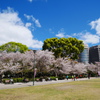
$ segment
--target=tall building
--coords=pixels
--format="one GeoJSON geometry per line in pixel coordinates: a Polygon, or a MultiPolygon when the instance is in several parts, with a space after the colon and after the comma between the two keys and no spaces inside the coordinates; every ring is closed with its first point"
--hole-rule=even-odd
{"type": "Polygon", "coordinates": [[[83,52],[79,55],[79,62],[85,63],[85,64],[89,63],[89,48],[87,44],[84,44],[84,48],[83,52]]]}
{"type": "Polygon", "coordinates": [[[91,63],[100,62],[100,45],[96,45],[98,46],[94,46],[90,47],[89,52],[89,63],[91,63]]]}

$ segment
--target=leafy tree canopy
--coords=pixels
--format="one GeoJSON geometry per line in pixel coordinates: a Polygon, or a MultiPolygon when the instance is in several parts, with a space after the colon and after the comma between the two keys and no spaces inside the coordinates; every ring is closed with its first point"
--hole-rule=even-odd
{"type": "Polygon", "coordinates": [[[46,39],[44,42],[42,49],[44,50],[48,49],[50,51],[54,52],[54,54],[56,58],[61,57],[68,57],[72,59],[78,59],[78,55],[84,50],[84,46],[83,41],[79,40],[75,38],[59,38],[61,39],[55,38],[48,38],[50,39],[46,39]]]}
{"type": "Polygon", "coordinates": [[[28,50],[28,47],[27,46],[20,43],[13,42],[9,42],[0,46],[0,51],[5,51],[6,50],[8,52],[15,52],[19,51],[19,52],[23,53],[28,50]]]}

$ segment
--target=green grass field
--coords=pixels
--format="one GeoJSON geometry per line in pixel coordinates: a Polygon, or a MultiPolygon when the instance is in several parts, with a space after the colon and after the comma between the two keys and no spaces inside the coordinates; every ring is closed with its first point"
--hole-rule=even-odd
{"type": "Polygon", "coordinates": [[[33,86],[21,88],[11,89],[0,90],[0,100],[100,100],[100,80],[99,78],[97,79],[92,79],[84,81],[76,81],[65,83],[53,84],[49,85],[33,86]]]}

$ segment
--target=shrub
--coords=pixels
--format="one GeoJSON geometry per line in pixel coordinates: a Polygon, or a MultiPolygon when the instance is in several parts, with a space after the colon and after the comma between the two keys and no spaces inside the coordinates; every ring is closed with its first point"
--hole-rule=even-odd
{"type": "Polygon", "coordinates": [[[7,82],[5,81],[10,79],[8,79],[2,79],[2,82],[4,83],[7,82]]]}
{"type": "Polygon", "coordinates": [[[59,81],[60,80],[66,79],[63,77],[58,77],[59,81]]]}
{"type": "Polygon", "coordinates": [[[53,76],[49,78],[52,80],[56,80],[57,77],[53,76]]]}
{"type": "Polygon", "coordinates": [[[13,78],[14,83],[19,82],[23,82],[24,78],[13,78]]]}

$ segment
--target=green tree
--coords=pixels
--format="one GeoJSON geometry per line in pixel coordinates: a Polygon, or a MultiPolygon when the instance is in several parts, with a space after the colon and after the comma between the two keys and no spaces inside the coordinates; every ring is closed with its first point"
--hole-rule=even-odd
{"type": "Polygon", "coordinates": [[[50,39],[46,39],[44,42],[42,49],[44,50],[48,49],[50,51],[54,52],[54,54],[56,58],[61,57],[69,57],[71,59],[75,59],[73,60],[78,59],[78,55],[84,50],[84,46],[83,41],[79,40],[75,38],[59,38],[61,39],[55,38],[48,38],[50,39]]]}
{"type": "Polygon", "coordinates": [[[9,42],[0,46],[0,51],[5,51],[6,50],[8,52],[15,52],[19,51],[19,52],[23,53],[28,50],[28,47],[27,46],[20,43],[13,42],[9,42]]]}

